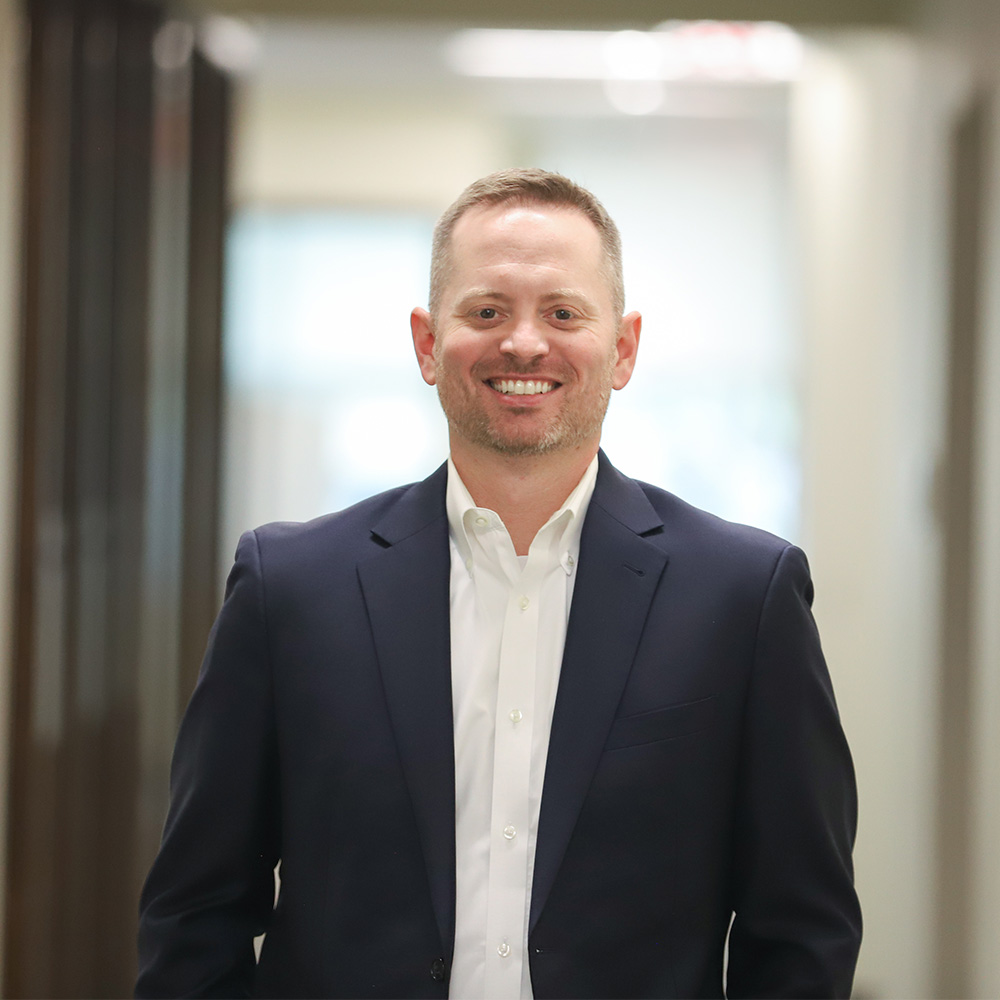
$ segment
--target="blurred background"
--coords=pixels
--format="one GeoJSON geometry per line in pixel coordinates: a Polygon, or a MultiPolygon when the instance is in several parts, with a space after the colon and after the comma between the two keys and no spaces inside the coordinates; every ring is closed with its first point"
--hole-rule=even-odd
{"type": "Polygon", "coordinates": [[[430,233],[437,216],[468,182],[501,166],[536,165],[564,172],[597,192],[623,230],[628,306],[645,314],[637,377],[612,401],[603,444],[617,466],[727,517],[764,526],[806,547],[818,586],[815,608],[858,774],[861,812],[855,863],[866,924],[856,997],[995,997],[1000,970],[1000,452],[1000,8],[990,0],[637,0],[491,4],[481,0],[193,0],[186,7],[134,0],[0,0],[0,969],[5,997],[118,997],[132,992],[137,896],[165,818],[169,756],[240,531],[270,519],[305,519],[431,472],[446,455],[445,421],[412,361],[407,313],[426,300],[430,233]]]}

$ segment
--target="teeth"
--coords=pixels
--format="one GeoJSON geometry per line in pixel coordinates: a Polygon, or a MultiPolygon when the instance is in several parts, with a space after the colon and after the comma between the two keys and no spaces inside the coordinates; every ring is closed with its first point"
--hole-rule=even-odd
{"type": "Polygon", "coordinates": [[[543,394],[549,392],[555,386],[552,382],[541,380],[520,380],[498,379],[490,381],[490,385],[499,392],[506,394],[526,395],[543,394]]]}

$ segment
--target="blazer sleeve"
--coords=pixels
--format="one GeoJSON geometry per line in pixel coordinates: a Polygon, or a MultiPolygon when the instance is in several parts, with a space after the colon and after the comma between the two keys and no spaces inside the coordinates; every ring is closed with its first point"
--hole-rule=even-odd
{"type": "Polygon", "coordinates": [[[138,997],[237,997],[250,995],[255,964],[252,939],[266,929],[274,898],[273,870],[279,856],[279,797],[271,674],[260,551],[255,533],[243,535],[227,585],[225,602],[211,633],[199,679],[180,728],[171,769],[171,801],[160,849],[144,887],[140,904],[138,997]]]}
{"type": "Polygon", "coordinates": [[[852,853],[857,817],[857,799],[853,767],[811,611],[813,590],[805,555],[791,545],[779,557],[762,605],[745,713],[735,839],[733,923],[729,937],[728,997],[849,997],[860,943],[861,914],[853,883],[852,853]]]}

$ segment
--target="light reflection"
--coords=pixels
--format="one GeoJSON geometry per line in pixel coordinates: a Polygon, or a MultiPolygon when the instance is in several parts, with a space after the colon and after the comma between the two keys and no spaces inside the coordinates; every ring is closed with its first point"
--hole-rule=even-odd
{"type": "Polygon", "coordinates": [[[236,18],[218,15],[214,15],[205,18],[198,26],[198,43],[202,51],[216,66],[230,73],[245,74],[255,68],[260,57],[261,42],[258,33],[246,22],[236,18]]]}

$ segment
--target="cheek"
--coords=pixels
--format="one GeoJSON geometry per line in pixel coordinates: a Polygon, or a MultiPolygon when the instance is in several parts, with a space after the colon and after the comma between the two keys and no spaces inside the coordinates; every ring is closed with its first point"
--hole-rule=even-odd
{"type": "Polygon", "coordinates": [[[616,374],[618,361],[617,352],[613,350],[609,352],[602,345],[601,349],[596,349],[586,357],[578,359],[577,369],[585,373],[590,379],[603,383],[611,379],[615,378],[616,374]]]}
{"type": "Polygon", "coordinates": [[[476,377],[476,365],[487,363],[481,344],[452,341],[436,355],[435,359],[439,376],[445,371],[451,377],[476,377]]]}
{"type": "Polygon", "coordinates": [[[442,382],[447,381],[453,384],[462,380],[467,368],[461,353],[456,351],[450,344],[449,347],[435,352],[432,365],[436,384],[440,386],[442,382]]]}

